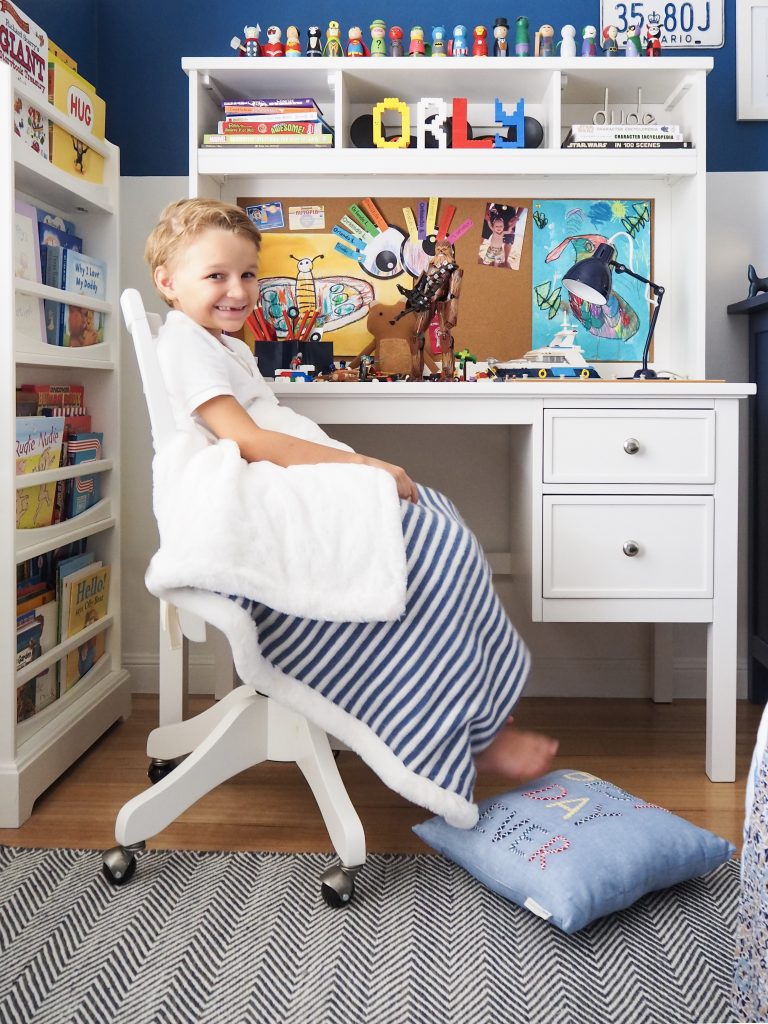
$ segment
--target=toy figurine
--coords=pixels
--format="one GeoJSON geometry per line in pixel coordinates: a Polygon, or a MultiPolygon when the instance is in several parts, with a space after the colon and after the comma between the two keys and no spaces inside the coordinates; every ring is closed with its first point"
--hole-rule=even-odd
{"type": "Polygon", "coordinates": [[[285,55],[288,57],[301,57],[301,52],[300,36],[297,26],[288,26],[286,29],[285,55]]]}
{"type": "Polygon", "coordinates": [[[582,31],[582,39],[581,56],[596,56],[596,39],[597,31],[595,26],[591,25],[586,25],[582,31]]]}
{"type": "Polygon", "coordinates": [[[576,57],[576,47],[575,38],[576,30],[573,25],[567,24],[561,28],[561,39],[557,45],[561,57],[576,57]]]}
{"type": "Polygon", "coordinates": [[[370,52],[363,41],[362,34],[362,29],[358,26],[351,26],[348,31],[348,43],[346,52],[348,57],[370,56],[370,52]]]}
{"type": "Polygon", "coordinates": [[[487,30],[483,25],[479,25],[474,28],[473,33],[472,57],[484,57],[488,55],[487,36],[487,30]]]}
{"type": "Polygon", "coordinates": [[[442,57],[446,56],[445,30],[445,26],[435,26],[432,30],[432,40],[431,57],[442,57]]]}
{"type": "Polygon", "coordinates": [[[628,26],[627,33],[627,37],[625,45],[625,57],[639,57],[643,55],[642,47],[637,25],[633,23],[628,26]]]}
{"type": "Polygon", "coordinates": [[[495,21],[493,31],[494,42],[493,49],[493,55],[506,57],[508,54],[508,36],[509,26],[506,17],[498,17],[495,21]]]}
{"type": "Polygon", "coordinates": [[[239,56],[252,57],[259,57],[262,53],[262,49],[259,41],[260,27],[258,24],[256,26],[244,26],[244,38],[242,43],[238,36],[233,37],[230,43],[231,48],[238,51],[239,56]]]}
{"type": "Polygon", "coordinates": [[[529,19],[524,16],[516,18],[515,29],[515,45],[514,50],[515,56],[529,56],[530,50],[529,19]]]}
{"type": "Polygon", "coordinates": [[[360,356],[359,379],[361,381],[368,381],[373,373],[374,371],[374,358],[372,354],[365,353],[360,356]]]}
{"type": "Polygon", "coordinates": [[[394,26],[389,30],[390,48],[390,57],[400,57],[404,56],[403,33],[403,29],[399,26],[394,26]]]}
{"type": "Polygon", "coordinates": [[[658,20],[658,15],[656,15],[656,21],[653,21],[653,14],[649,17],[646,29],[645,44],[645,55],[648,57],[661,57],[661,29],[658,20]]]}
{"type": "Polygon", "coordinates": [[[535,34],[535,55],[542,57],[550,57],[554,55],[554,29],[552,25],[548,24],[543,24],[535,34]]]}
{"type": "Polygon", "coordinates": [[[452,44],[449,51],[451,56],[469,56],[469,50],[466,27],[463,25],[455,25],[453,32],[452,44]]]}
{"type": "Polygon", "coordinates": [[[613,25],[606,25],[603,30],[602,37],[602,48],[606,57],[613,57],[618,55],[618,44],[617,40],[618,34],[618,28],[613,25]]]}
{"type": "Polygon", "coordinates": [[[410,33],[409,56],[425,56],[424,34],[423,28],[417,25],[412,27],[410,33]]]}
{"type": "Polygon", "coordinates": [[[460,372],[460,378],[467,382],[468,376],[468,364],[470,363],[477,364],[477,358],[473,355],[469,349],[465,348],[454,354],[458,361],[460,372]]]}
{"type": "Polygon", "coordinates": [[[285,54],[285,47],[281,40],[282,34],[280,28],[276,26],[270,26],[267,30],[267,42],[262,49],[263,56],[268,57],[283,57],[285,54]]]}
{"type": "Polygon", "coordinates": [[[409,313],[417,315],[414,333],[409,339],[412,362],[411,376],[420,381],[423,375],[425,337],[430,324],[437,313],[439,323],[438,334],[441,350],[441,378],[452,381],[454,369],[454,342],[452,331],[457,322],[459,297],[463,272],[457,265],[453,246],[446,239],[435,242],[435,252],[426,270],[421,273],[411,289],[398,285],[398,290],[406,299],[404,309],[393,319],[392,324],[409,313]]]}
{"type": "Polygon", "coordinates": [[[768,292],[768,277],[759,277],[754,266],[750,264],[748,266],[748,283],[749,281],[748,297],[752,298],[763,292],[768,292]]]}
{"type": "Polygon", "coordinates": [[[323,49],[323,56],[334,57],[339,57],[343,55],[340,39],[340,27],[337,21],[331,20],[326,31],[326,42],[323,49]]]}
{"type": "Polygon", "coordinates": [[[372,57],[381,57],[386,56],[386,45],[385,40],[386,30],[386,26],[383,20],[379,19],[375,19],[370,25],[371,40],[370,53],[372,57]]]}
{"type": "Polygon", "coordinates": [[[307,35],[307,40],[306,57],[318,57],[322,56],[322,49],[321,40],[322,36],[320,27],[316,25],[308,26],[307,35]]]}

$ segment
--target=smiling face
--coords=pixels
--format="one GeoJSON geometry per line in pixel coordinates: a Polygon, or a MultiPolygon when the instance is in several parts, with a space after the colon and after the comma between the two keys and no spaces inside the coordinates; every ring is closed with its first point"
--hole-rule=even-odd
{"type": "Polygon", "coordinates": [[[258,270],[258,250],[251,238],[220,228],[208,228],[195,235],[189,243],[180,248],[168,264],[159,266],[155,271],[155,284],[173,308],[184,313],[201,326],[218,336],[223,332],[232,333],[239,330],[256,305],[259,297],[258,270]]]}

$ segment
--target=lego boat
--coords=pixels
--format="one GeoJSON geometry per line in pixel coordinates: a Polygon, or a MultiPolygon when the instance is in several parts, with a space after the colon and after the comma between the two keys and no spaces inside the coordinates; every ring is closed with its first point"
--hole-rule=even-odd
{"type": "Polygon", "coordinates": [[[573,378],[580,379],[599,378],[599,374],[593,366],[585,361],[581,347],[574,344],[577,328],[567,322],[567,314],[564,314],[563,323],[548,345],[531,350],[522,358],[494,364],[496,379],[519,378],[573,378]]]}

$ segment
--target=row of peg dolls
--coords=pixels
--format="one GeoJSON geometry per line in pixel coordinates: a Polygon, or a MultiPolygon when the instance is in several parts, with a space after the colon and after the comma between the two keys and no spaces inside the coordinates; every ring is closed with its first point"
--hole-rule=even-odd
{"type": "MultiPolygon", "coordinates": [[[[532,45],[528,17],[517,17],[514,27],[514,40],[510,38],[510,27],[506,17],[497,18],[492,29],[492,43],[488,38],[488,30],[482,24],[473,28],[471,37],[465,25],[455,25],[450,36],[443,25],[434,26],[431,31],[431,43],[426,41],[422,26],[411,27],[407,55],[412,56],[552,56],[575,57],[578,51],[581,56],[596,56],[601,51],[607,56],[616,56],[620,53],[619,32],[616,26],[606,25],[598,43],[596,26],[586,24],[581,33],[581,46],[577,47],[576,28],[569,24],[562,26],[560,40],[555,44],[553,25],[544,24],[535,32],[532,45]]],[[[319,26],[309,26],[304,54],[308,57],[406,56],[404,32],[400,26],[387,27],[383,20],[375,19],[370,26],[370,47],[364,42],[362,29],[358,26],[349,27],[346,48],[342,45],[339,22],[331,20],[325,32],[325,42],[319,26]]],[[[232,37],[231,47],[245,57],[302,57],[299,28],[288,25],[284,44],[281,29],[274,25],[267,29],[267,42],[260,41],[261,27],[257,25],[244,27],[244,38],[232,37]]],[[[642,41],[636,24],[629,24],[623,47],[625,56],[657,56],[661,54],[660,25],[649,21],[642,41]]]]}

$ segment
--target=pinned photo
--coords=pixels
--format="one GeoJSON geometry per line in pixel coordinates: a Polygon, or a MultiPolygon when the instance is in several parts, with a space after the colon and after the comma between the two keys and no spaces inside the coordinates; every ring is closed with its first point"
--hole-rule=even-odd
{"type": "Polygon", "coordinates": [[[478,264],[486,266],[515,270],[519,269],[527,219],[527,208],[514,206],[499,202],[491,202],[486,205],[481,241],[478,252],[478,264]]]}
{"type": "Polygon", "coordinates": [[[307,206],[289,207],[289,229],[293,231],[322,230],[325,228],[325,224],[324,207],[316,205],[305,205],[307,206]]]}
{"type": "Polygon", "coordinates": [[[248,216],[261,231],[275,230],[284,228],[284,219],[282,203],[278,202],[266,203],[246,206],[245,211],[248,216]]]}

